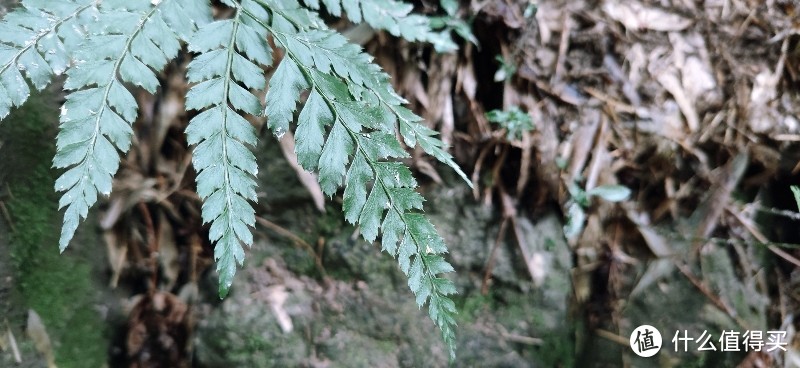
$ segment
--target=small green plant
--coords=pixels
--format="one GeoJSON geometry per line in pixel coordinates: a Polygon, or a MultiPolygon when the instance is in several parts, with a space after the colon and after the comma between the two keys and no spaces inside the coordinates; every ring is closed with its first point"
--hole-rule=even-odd
{"type": "Polygon", "coordinates": [[[157,93],[160,87],[159,72],[185,48],[192,56],[186,75],[191,87],[186,96],[186,109],[196,111],[186,130],[187,142],[194,147],[192,162],[196,172],[197,193],[203,199],[202,219],[210,225],[210,239],[215,245],[220,297],[227,295],[237,269],[245,257],[244,247],[254,243],[250,228],[254,225],[257,163],[250,149],[258,140],[254,127],[245,119],[245,115],[265,117],[269,128],[279,139],[294,127],[296,152],[300,166],[317,173],[322,190],[332,196],[343,186],[344,215],[348,222],[358,225],[365,240],[375,242],[380,232],[382,249],[397,259],[420,308],[428,302],[429,315],[440,330],[453,358],[455,346],[455,305],[448,295],[456,293],[453,283],[440,275],[454,270],[442,256],[448,249],[422,211],[423,201],[410,170],[397,160],[408,156],[397,136],[409,147],[418,147],[455,170],[466,182],[470,182],[432,130],[421,123],[422,119],[403,105],[407,102],[393,90],[388,77],[361,48],[327,27],[318,14],[323,9],[334,17],[346,15],[351,22],[362,22],[408,40],[432,43],[440,52],[457,48],[448,33],[457,22],[438,22],[443,31],[433,31],[432,20],[411,12],[413,5],[393,0],[240,0],[221,0],[226,8],[215,20],[209,0],[23,0],[22,6],[7,14],[0,24],[0,117],[5,117],[12,107],[23,105],[30,93],[29,80],[35,89],[43,89],[58,75],[65,74],[66,101],[62,107],[53,166],[65,170],[55,183],[55,189],[63,194],[58,205],[65,210],[59,246],[63,252],[99,196],[108,196],[112,189],[112,178],[119,168],[119,153],[129,151],[138,110],[131,88],[157,93]],[[308,95],[294,124],[294,115],[304,90],[308,95]],[[268,81],[263,68],[275,68],[268,81]],[[269,45],[269,39],[281,51],[278,56],[269,45]],[[255,96],[267,89],[265,102],[255,96]]]}
{"type": "Polygon", "coordinates": [[[500,65],[493,77],[494,82],[501,82],[505,81],[510,80],[512,76],[516,73],[517,69],[513,62],[505,59],[500,55],[496,55],[495,59],[500,65]]]}
{"type": "Polygon", "coordinates": [[[529,0],[528,4],[525,9],[523,13],[523,17],[527,19],[529,19],[535,16],[538,10],[538,5],[536,1],[537,0],[529,0]]]}
{"type": "Polygon", "coordinates": [[[523,133],[525,132],[532,131],[535,127],[529,114],[520,110],[516,105],[507,110],[493,110],[486,113],[486,116],[489,121],[497,124],[502,128],[506,130],[508,141],[521,139],[523,133]]]}
{"type": "Polygon", "coordinates": [[[472,33],[469,25],[464,21],[458,18],[457,15],[459,4],[459,0],[440,0],[440,7],[445,10],[447,16],[439,16],[429,17],[431,27],[434,29],[452,30],[462,38],[478,46],[478,41],[472,33]]]}
{"type": "Polygon", "coordinates": [[[567,188],[570,194],[570,199],[567,205],[567,221],[564,227],[564,233],[567,238],[571,238],[579,234],[583,228],[586,217],[585,209],[591,205],[591,198],[596,196],[610,202],[620,202],[628,199],[631,193],[630,189],[624,186],[618,185],[602,185],[586,191],[575,183],[570,183],[567,188]]]}

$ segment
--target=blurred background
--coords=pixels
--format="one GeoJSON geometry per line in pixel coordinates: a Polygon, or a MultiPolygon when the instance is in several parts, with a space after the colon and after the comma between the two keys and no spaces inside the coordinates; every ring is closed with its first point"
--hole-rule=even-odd
{"type": "MultiPolygon", "coordinates": [[[[459,311],[458,356],[453,367],[800,367],[795,317],[800,299],[800,214],[789,186],[800,183],[799,2],[787,0],[617,1],[414,0],[416,12],[440,16],[449,8],[458,52],[439,54],[430,45],[412,44],[378,31],[331,18],[332,26],[359,42],[391,76],[396,89],[442,138],[475,185],[473,191],[450,170],[418,151],[407,161],[420,182],[428,214],[449,246],[459,311]],[[722,331],[785,331],[786,350],[719,352],[722,331]],[[631,332],[642,323],[658,328],[664,340],[661,352],[652,358],[638,358],[628,345],[631,332]],[[673,335],[685,331],[695,338],[707,331],[718,351],[673,349],[673,335]]],[[[219,300],[207,225],[203,227],[184,130],[190,117],[184,111],[185,67],[192,55],[184,53],[161,74],[162,89],[154,96],[137,90],[139,108],[135,143],[116,176],[112,194],[91,212],[69,249],[59,256],[57,242],[61,219],[52,185],[59,172],[51,169],[62,83],[34,96],[0,124],[0,367],[446,367],[447,353],[425,310],[419,311],[396,264],[343,220],[341,195],[325,199],[314,178],[297,167],[288,136],[280,142],[263,129],[258,149],[260,190],[254,243],[227,299],[219,300]]],[[[2,1],[7,10],[17,2],[2,1]]],[[[260,129],[264,119],[252,119],[260,129]]]]}

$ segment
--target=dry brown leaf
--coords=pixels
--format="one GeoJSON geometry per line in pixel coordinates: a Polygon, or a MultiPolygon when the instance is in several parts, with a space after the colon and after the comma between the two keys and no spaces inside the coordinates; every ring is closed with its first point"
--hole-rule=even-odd
{"type": "Polygon", "coordinates": [[[33,342],[36,350],[43,354],[46,360],[48,368],[56,368],[55,357],[52,344],[45,327],[39,315],[33,310],[29,308],[28,313],[26,332],[28,336],[33,342]]]}
{"type": "Polygon", "coordinates": [[[509,1],[511,2],[501,1],[492,1],[484,3],[487,5],[483,9],[483,11],[492,16],[501,18],[502,22],[507,26],[514,29],[522,27],[525,22],[523,15],[523,8],[519,4],[524,4],[523,2],[509,1]]]}
{"type": "Polygon", "coordinates": [[[520,196],[528,182],[530,174],[532,162],[532,157],[534,149],[532,135],[531,133],[526,131],[522,135],[521,146],[522,144],[522,152],[520,160],[520,166],[519,177],[516,186],[516,194],[520,196]]]}
{"type": "Polygon", "coordinates": [[[175,238],[175,232],[169,220],[165,216],[160,216],[158,227],[158,259],[164,274],[163,281],[165,290],[172,290],[178,280],[181,269],[181,265],[179,261],[180,253],[175,238]]]}
{"type": "Polygon", "coordinates": [[[282,152],[288,163],[295,172],[298,178],[311,196],[316,208],[321,212],[325,213],[325,198],[317,179],[316,175],[305,170],[299,165],[295,151],[294,138],[292,132],[286,132],[284,137],[278,141],[282,152]]]}
{"type": "Polygon", "coordinates": [[[551,273],[554,266],[555,257],[552,253],[536,247],[536,240],[524,238],[524,232],[519,229],[522,227],[532,227],[532,224],[526,221],[519,221],[515,213],[512,217],[510,217],[513,231],[527,268],[535,287],[542,287],[547,276],[551,273]]]}
{"type": "Polygon", "coordinates": [[[125,268],[127,261],[128,249],[128,245],[124,237],[118,237],[114,231],[104,231],[103,236],[107,251],[107,256],[112,273],[112,276],[109,282],[109,286],[113,289],[117,287],[122,272],[125,268]]]}
{"type": "Polygon", "coordinates": [[[4,351],[11,350],[11,353],[14,358],[15,363],[19,364],[23,362],[21,356],[16,340],[16,339],[9,325],[7,320],[5,320],[6,333],[1,335],[0,336],[0,350],[4,351]]]}
{"type": "Polygon", "coordinates": [[[703,108],[720,104],[722,98],[718,88],[707,47],[704,39],[698,32],[691,32],[687,34],[674,32],[669,34],[669,38],[672,45],[672,64],[680,71],[682,87],[689,100],[695,102],[695,106],[702,110],[703,108]]]}
{"type": "Polygon", "coordinates": [[[608,1],[603,6],[603,11],[613,19],[621,23],[630,31],[638,32],[636,31],[649,30],[666,32],[673,31],[681,31],[686,29],[692,24],[692,20],[680,16],[654,7],[648,7],[640,3],[631,1],[620,2],[618,1],[608,1]]]}
{"type": "Polygon", "coordinates": [[[123,170],[114,180],[110,209],[104,213],[100,220],[102,229],[110,229],[117,223],[122,215],[141,202],[147,203],[155,201],[161,194],[158,189],[158,179],[145,177],[142,173],[132,170],[123,170]]]}
{"type": "Polygon", "coordinates": [[[419,70],[415,68],[406,68],[404,71],[404,76],[401,85],[401,90],[404,96],[412,96],[423,108],[427,109],[430,105],[429,97],[423,85],[419,70]]]}
{"type": "Polygon", "coordinates": [[[700,126],[700,120],[694,105],[685,92],[677,76],[671,72],[665,71],[660,73],[656,77],[657,81],[671,94],[680,108],[686,120],[686,124],[691,132],[696,132],[700,126]]]}
{"type": "Polygon", "coordinates": [[[470,53],[472,46],[468,45],[465,49],[466,55],[468,55],[465,62],[459,66],[457,70],[456,89],[458,91],[463,91],[465,96],[467,97],[470,103],[476,103],[475,99],[477,90],[477,81],[475,73],[474,66],[470,53]]]}
{"type": "Polygon", "coordinates": [[[561,28],[563,24],[563,8],[554,2],[541,2],[539,5],[535,16],[540,38],[542,44],[548,44],[551,40],[553,34],[561,32],[561,28]]]}
{"type": "MultiPolygon", "coordinates": [[[[716,176],[709,191],[709,196],[703,200],[691,216],[692,222],[696,227],[693,233],[693,239],[704,239],[708,238],[717,226],[720,218],[734,190],[744,174],[749,162],[749,156],[746,152],[742,152],[733,157],[725,166],[719,168],[716,176]]],[[[702,244],[701,242],[696,241],[693,246],[693,250],[692,254],[696,254],[702,244]]]]}
{"type": "Polygon", "coordinates": [[[591,156],[591,161],[588,166],[588,173],[586,176],[585,190],[591,190],[599,184],[617,184],[616,179],[613,172],[609,170],[611,159],[608,153],[607,146],[609,138],[608,123],[608,119],[605,114],[601,113],[601,122],[593,152],[591,156]],[[601,173],[603,176],[601,179],[601,173]]]}
{"type": "Polygon", "coordinates": [[[264,292],[265,297],[270,306],[270,309],[277,321],[281,329],[285,333],[289,333],[293,331],[293,324],[290,316],[284,307],[284,305],[289,295],[284,285],[274,285],[267,288],[264,292]]]}
{"type": "Polygon", "coordinates": [[[645,212],[639,212],[634,209],[632,204],[624,204],[628,218],[632,223],[636,225],[638,230],[644,239],[646,244],[654,255],[659,258],[669,257],[675,254],[674,250],[668,241],[651,227],[650,218],[645,212]]]}
{"type": "Polygon", "coordinates": [[[750,95],[749,114],[749,119],[748,123],[751,130],[757,133],[764,133],[776,126],[776,119],[768,104],[777,98],[777,85],[781,80],[780,75],[775,75],[769,69],[764,68],[756,75],[750,95]]]}
{"type": "Polygon", "coordinates": [[[449,145],[452,141],[452,135],[454,128],[453,103],[452,98],[453,84],[456,77],[458,63],[456,54],[437,54],[432,57],[427,73],[428,83],[428,87],[425,94],[430,100],[424,112],[423,116],[426,121],[432,124],[436,124],[441,123],[440,134],[443,141],[449,145]]]}
{"type": "Polygon", "coordinates": [[[569,158],[569,164],[567,172],[569,180],[573,180],[579,177],[585,166],[591,151],[594,146],[594,141],[600,124],[600,112],[594,109],[587,109],[584,114],[583,120],[587,122],[576,129],[572,139],[565,141],[565,144],[571,145],[567,154],[562,155],[569,158]]]}
{"type": "Polygon", "coordinates": [[[414,162],[414,167],[418,170],[423,174],[431,178],[434,182],[439,183],[443,182],[441,177],[438,172],[432,164],[424,159],[419,157],[415,157],[414,162]]]}
{"type": "Polygon", "coordinates": [[[453,136],[455,129],[455,120],[453,108],[453,99],[451,94],[447,93],[446,97],[443,101],[444,105],[442,112],[442,116],[441,123],[439,130],[440,134],[440,138],[449,148],[453,143],[453,136]]]}

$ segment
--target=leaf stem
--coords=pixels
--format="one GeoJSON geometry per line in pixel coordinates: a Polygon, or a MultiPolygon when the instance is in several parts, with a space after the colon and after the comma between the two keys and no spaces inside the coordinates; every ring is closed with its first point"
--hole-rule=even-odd
{"type": "Polygon", "coordinates": [[[230,174],[228,158],[227,135],[227,129],[228,111],[227,106],[229,102],[229,89],[232,78],[231,74],[233,61],[233,57],[235,52],[235,40],[239,25],[242,8],[240,3],[233,18],[234,22],[230,40],[228,46],[228,55],[224,79],[223,95],[222,102],[219,106],[222,110],[222,103],[226,106],[223,115],[223,120],[221,134],[226,136],[221,137],[222,141],[222,155],[224,163],[225,197],[226,195],[226,214],[228,218],[228,228],[225,232],[234,232],[233,225],[234,221],[232,216],[231,189],[230,174]]]}

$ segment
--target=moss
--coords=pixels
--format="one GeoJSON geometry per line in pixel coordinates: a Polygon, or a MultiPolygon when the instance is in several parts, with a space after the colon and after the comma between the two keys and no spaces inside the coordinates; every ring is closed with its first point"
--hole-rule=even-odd
{"type": "Polygon", "coordinates": [[[575,344],[571,332],[574,329],[562,329],[550,332],[544,340],[542,345],[535,352],[536,358],[543,366],[558,367],[571,367],[575,366],[575,344]]]}
{"type": "Polygon", "coordinates": [[[226,301],[226,307],[216,309],[198,325],[195,344],[196,359],[194,365],[200,367],[286,367],[297,366],[308,354],[308,348],[300,329],[287,334],[281,330],[273,314],[251,304],[244,304],[243,300],[253,301],[247,292],[242,294],[232,294],[226,301]]]}
{"type": "Polygon", "coordinates": [[[483,312],[495,309],[495,300],[493,295],[483,295],[479,292],[474,292],[462,297],[457,294],[454,298],[454,300],[460,307],[458,316],[457,316],[459,323],[466,324],[474,323],[483,312]]]}
{"type": "Polygon", "coordinates": [[[10,146],[7,152],[11,152],[13,159],[5,161],[3,165],[9,174],[8,186],[13,196],[7,202],[16,231],[11,237],[10,246],[15,285],[12,295],[15,305],[21,305],[34,310],[42,317],[54,346],[56,362],[60,367],[98,367],[104,365],[106,358],[106,346],[103,323],[92,306],[97,299],[91,281],[91,269],[89,260],[82,257],[78,259],[60,255],[57,248],[61,218],[57,209],[58,197],[52,189],[56,174],[50,167],[54,151],[54,131],[52,122],[58,119],[54,100],[43,96],[32,96],[25,107],[17,111],[5,121],[0,130],[0,134],[10,146]]]}

